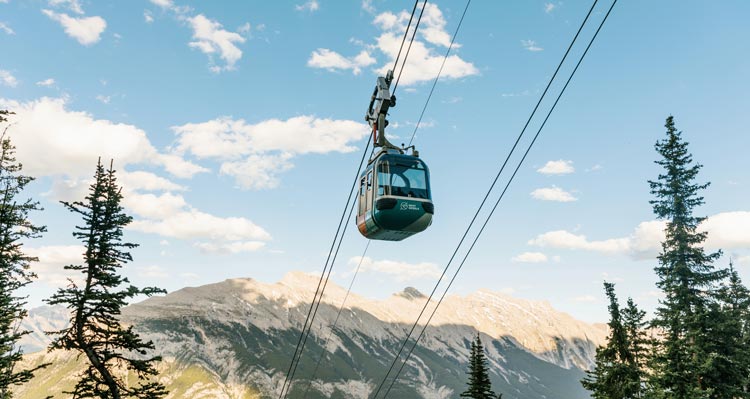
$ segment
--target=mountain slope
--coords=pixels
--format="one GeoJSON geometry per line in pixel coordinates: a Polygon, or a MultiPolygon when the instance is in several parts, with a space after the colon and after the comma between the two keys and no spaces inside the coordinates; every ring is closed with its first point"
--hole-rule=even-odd
{"type": "MultiPolygon", "coordinates": [[[[488,351],[494,388],[506,398],[588,398],[578,382],[592,362],[597,344],[603,343],[606,328],[583,323],[553,309],[548,303],[521,300],[488,291],[481,291],[465,297],[453,296],[447,297],[390,394],[389,398],[455,398],[465,387],[465,372],[471,338],[479,331],[488,351]]],[[[123,319],[155,343],[158,350],[166,359],[162,379],[180,379],[181,370],[201,370],[205,372],[202,383],[226,387],[248,387],[261,393],[261,397],[272,397],[281,386],[317,284],[317,277],[291,272],[279,283],[267,284],[250,279],[233,279],[214,284],[181,290],[129,306],[124,310],[123,319]]],[[[329,285],[299,367],[290,398],[366,398],[380,381],[426,299],[417,290],[409,289],[383,300],[372,300],[352,294],[328,345],[322,348],[345,292],[341,287],[329,285]],[[320,352],[326,352],[315,381],[308,381],[320,352]]],[[[205,396],[214,397],[241,398],[224,389],[223,396],[205,396]]],[[[195,398],[202,397],[184,393],[176,397],[195,398]]]]}

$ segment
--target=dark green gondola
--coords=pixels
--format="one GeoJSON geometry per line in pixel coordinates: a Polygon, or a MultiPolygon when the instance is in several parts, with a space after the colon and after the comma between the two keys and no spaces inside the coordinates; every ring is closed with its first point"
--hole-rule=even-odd
{"type": "Polygon", "coordinates": [[[393,76],[391,71],[384,77],[380,77],[372,97],[366,118],[373,130],[374,146],[379,149],[369,161],[367,167],[360,177],[358,195],[358,209],[356,223],[361,234],[369,239],[399,241],[425,230],[432,222],[434,210],[430,189],[429,169],[413,146],[407,148],[394,146],[385,137],[384,130],[388,123],[385,117],[389,108],[395,106],[395,97],[390,94],[389,87],[393,76]],[[405,154],[411,148],[412,154],[405,154]]]}
{"type": "Polygon", "coordinates": [[[418,157],[399,153],[395,150],[383,150],[375,158],[370,161],[366,169],[361,175],[358,196],[357,226],[362,235],[370,239],[398,241],[425,230],[431,223],[434,210],[430,192],[428,166],[418,157]]]}

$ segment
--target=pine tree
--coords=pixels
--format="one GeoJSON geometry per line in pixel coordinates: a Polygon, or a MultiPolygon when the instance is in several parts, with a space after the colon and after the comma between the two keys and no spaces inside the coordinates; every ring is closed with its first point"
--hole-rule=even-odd
{"type": "Polygon", "coordinates": [[[622,323],[625,330],[628,342],[628,348],[631,357],[630,372],[631,377],[627,389],[632,398],[641,398],[645,396],[645,388],[647,377],[646,373],[648,360],[650,355],[650,350],[651,340],[648,336],[646,330],[648,323],[645,319],[647,313],[638,308],[632,298],[628,298],[626,307],[622,311],[622,323]]]}
{"type": "Polygon", "coordinates": [[[133,259],[128,251],[138,245],[122,241],[123,229],[133,219],[125,214],[120,203],[122,197],[112,166],[107,171],[98,161],[94,181],[84,202],[63,203],[69,210],[82,216],[85,225],[77,227],[73,235],[82,241],[85,247],[83,265],[67,265],[65,269],[81,273],[82,281],[77,283],[70,279],[68,287],[59,289],[47,302],[51,305],[65,305],[73,313],[68,327],[52,334],[57,336],[50,345],[50,350],[57,349],[75,350],[85,355],[88,365],[71,393],[76,398],[96,397],[112,399],[129,398],[149,399],[162,397],[167,394],[164,386],[152,379],[157,374],[155,363],[161,359],[157,356],[147,357],[148,351],[155,348],[151,341],[145,342],[131,327],[123,327],[118,320],[122,307],[126,305],[128,300],[138,295],[152,295],[166,291],[152,287],[140,289],[130,285],[128,279],[118,275],[118,269],[133,259]],[[138,378],[138,386],[129,386],[114,370],[134,372],[138,378]]]}
{"type": "Polygon", "coordinates": [[[711,397],[710,387],[706,385],[706,376],[711,374],[711,365],[705,362],[711,355],[706,352],[711,323],[706,316],[711,303],[712,290],[725,274],[722,270],[715,270],[712,263],[720,256],[720,252],[706,253],[702,246],[707,233],[697,231],[698,225],[706,218],[693,216],[693,210],[704,203],[704,199],[698,194],[710,184],[696,184],[695,180],[702,165],[693,163],[692,155],[688,153],[688,143],[683,140],[681,133],[676,130],[673,117],[669,116],[666,121],[666,138],[657,142],[655,148],[662,158],[655,162],[664,169],[656,181],[649,181],[652,193],[656,198],[650,202],[657,217],[667,222],[666,235],[655,271],[659,279],[657,286],[666,294],[657,310],[652,325],[661,331],[662,338],[658,340],[650,365],[653,370],[650,382],[662,397],[683,399],[711,397]]]}
{"type": "Polygon", "coordinates": [[[502,396],[498,396],[492,391],[491,382],[489,376],[489,371],[488,362],[484,353],[484,349],[478,332],[476,338],[471,344],[469,368],[467,373],[469,376],[468,389],[459,395],[463,398],[480,399],[494,399],[502,396]]]}
{"type": "Polygon", "coordinates": [[[635,334],[630,330],[639,323],[632,318],[642,317],[633,303],[629,301],[635,311],[629,307],[621,313],[619,303],[612,283],[605,282],[604,287],[609,303],[608,309],[610,314],[609,329],[609,335],[605,346],[597,348],[595,359],[595,366],[593,370],[587,371],[587,375],[581,382],[584,388],[592,392],[592,397],[598,399],[621,399],[641,397],[641,368],[633,351],[636,347],[630,339],[631,334],[635,334]]]}
{"type": "Polygon", "coordinates": [[[710,372],[705,377],[705,384],[712,388],[711,398],[746,398],[750,396],[746,391],[748,374],[750,370],[750,348],[746,345],[745,338],[747,334],[747,322],[750,305],[750,292],[743,284],[736,270],[730,261],[728,281],[717,291],[716,302],[711,303],[707,317],[712,333],[708,338],[707,346],[710,348],[711,356],[703,361],[709,365],[710,372]]]}
{"type": "MultiPolygon", "coordinates": [[[[7,136],[7,126],[0,137],[0,399],[12,398],[11,386],[28,382],[38,368],[17,371],[16,364],[23,358],[18,346],[19,340],[30,332],[20,329],[20,322],[27,315],[25,297],[18,296],[17,291],[28,284],[36,277],[30,269],[31,263],[38,260],[24,253],[23,248],[23,241],[39,237],[45,231],[44,227],[34,225],[29,219],[29,212],[41,210],[39,203],[32,200],[19,198],[23,190],[34,178],[22,174],[22,165],[15,160],[15,148],[7,136]]],[[[0,123],[7,121],[6,117],[10,112],[0,109],[0,123]]]]}

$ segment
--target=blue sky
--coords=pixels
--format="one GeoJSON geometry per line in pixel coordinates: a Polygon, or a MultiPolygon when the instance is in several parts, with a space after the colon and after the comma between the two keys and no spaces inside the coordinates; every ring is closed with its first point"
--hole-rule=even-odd
{"type": "MultiPolygon", "coordinates": [[[[104,1],[74,0],[0,0],[0,106],[18,112],[10,131],[27,172],[39,178],[27,191],[47,209],[33,218],[50,232],[26,246],[42,260],[35,267],[41,278],[28,289],[35,306],[66,278],[61,265],[75,261],[80,251],[70,233],[78,220],[57,202],[80,198],[99,156],[114,159],[125,189],[127,211],[136,218],[125,237],[140,244],[125,272],[136,285],[157,285],[171,290],[242,276],[273,282],[292,270],[320,272],[368,132],[362,119],[378,72],[391,65],[411,4],[393,1],[202,2],[175,0],[104,1]]],[[[451,291],[462,295],[483,288],[548,302],[586,321],[606,321],[601,280],[617,282],[618,292],[651,309],[658,299],[653,268],[661,230],[651,213],[647,180],[658,176],[653,143],[663,135],[664,118],[673,113],[697,160],[705,165],[699,178],[712,182],[700,213],[708,216],[709,247],[725,249],[719,267],[733,255],[743,278],[750,281],[750,187],[746,111],[750,106],[750,51],[747,1],[720,2],[620,0],[451,291]]],[[[414,143],[431,169],[436,214],[433,225],[425,232],[400,243],[373,242],[354,290],[370,297],[385,297],[409,285],[429,291],[591,3],[535,0],[520,2],[473,2],[414,143]]],[[[408,141],[465,2],[430,2],[399,87],[389,129],[396,142],[408,141]]],[[[366,243],[351,222],[333,275],[336,282],[346,286],[366,243]]],[[[609,3],[603,2],[591,18],[598,23],[609,3]]],[[[593,23],[582,35],[586,40],[593,32],[593,23]]],[[[541,117],[529,127],[535,132],[541,117]]]]}

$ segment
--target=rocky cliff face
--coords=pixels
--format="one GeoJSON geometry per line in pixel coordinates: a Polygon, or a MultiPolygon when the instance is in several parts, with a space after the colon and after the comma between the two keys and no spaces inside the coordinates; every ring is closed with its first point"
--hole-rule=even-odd
{"type": "MultiPolygon", "coordinates": [[[[301,273],[291,273],[278,283],[266,284],[250,279],[234,279],[195,288],[185,288],[167,295],[129,306],[123,313],[123,321],[134,324],[142,334],[156,343],[157,350],[165,359],[162,377],[167,384],[194,384],[194,389],[180,390],[179,398],[224,398],[275,397],[282,384],[317,284],[317,277],[301,273]],[[212,394],[207,394],[198,388],[210,386],[212,394]]],[[[587,324],[555,310],[545,302],[531,302],[488,291],[480,291],[465,297],[449,296],[444,301],[389,397],[394,398],[454,398],[465,388],[465,373],[471,339],[478,332],[484,341],[492,372],[493,388],[508,398],[588,398],[578,382],[593,361],[596,347],[605,341],[605,326],[587,324]]],[[[335,330],[330,329],[345,293],[345,289],[329,284],[297,372],[290,398],[367,398],[382,378],[427,297],[410,287],[384,300],[372,300],[351,294],[335,330]],[[312,371],[321,352],[324,357],[316,378],[311,380],[312,371]]],[[[30,361],[42,361],[43,357],[58,356],[57,363],[66,358],[60,354],[30,355],[30,361]]],[[[65,385],[64,378],[52,383],[49,388],[65,385]]],[[[39,373],[48,377],[52,371],[39,373]]]]}

